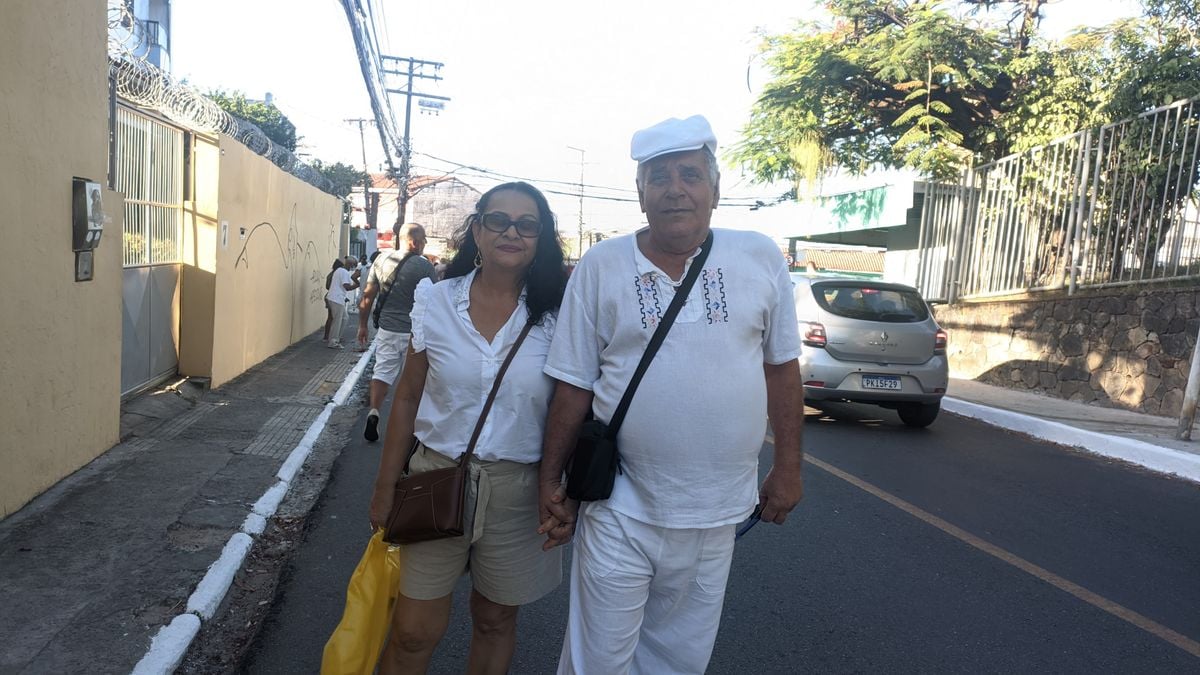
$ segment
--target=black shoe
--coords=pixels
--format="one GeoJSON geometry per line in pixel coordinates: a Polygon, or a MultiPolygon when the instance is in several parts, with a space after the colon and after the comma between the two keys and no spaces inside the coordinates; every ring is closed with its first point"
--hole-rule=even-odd
{"type": "Polygon", "coordinates": [[[364,432],[364,438],[370,442],[376,442],[379,438],[378,428],[379,418],[378,414],[369,414],[367,418],[366,425],[364,432]]]}

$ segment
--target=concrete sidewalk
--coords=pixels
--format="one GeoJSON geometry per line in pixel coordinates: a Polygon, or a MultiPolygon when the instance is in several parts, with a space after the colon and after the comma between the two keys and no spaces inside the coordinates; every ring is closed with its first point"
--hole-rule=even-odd
{"type": "MultiPolygon", "coordinates": [[[[282,477],[301,468],[296,448],[324,444],[344,445],[348,426],[317,440],[318,431],[338,408],[329,404],[349,377],[357,377],[369,357],[352,349],[334,350],[324,347],[317,332],[258,365],[216,391],[207,391],[186,381],[150,391],[123,405],[120,443],[0,523],[0,673],[129,673],[143,658],[160,628],[177,620],[195,627],[217,608],[247,548],[266,523],[257,513],[270,516],[289,486],[282,477]]],[[[173,650],[185,650],[191,635],[176,635],[173,650]]],[[[360,402],[351,400],[345,409],[357,413],[360,402]]],[[[353,345],[352,330],[345,330],[346,344],[353,345]]]]}
{"type": "MultiPolygon", "coordinates": [[[[141,663],[143,672],[168,672],[182,655],[202,621],[221,614],[220,603],[237,569],[265,524],[256,512],[269,514],[290,485],[281,477],[301,470],[296,449],[314,445],[327,455],[340,452],[349,434],[356,433],[361,394],[345,398],[368,360],[355,350],[328,350],[313,334],[216,391],[204,391],[187,383],[150,392],[123,406],[122,442],[0,523],[0,672],[57,672],[128,673],[141,663]],[[335,394],[346,404],[340,408],[329,404],[335,394]],[[156,636],[154,657],[144,661],[156,636]],[[331,426],[318,436],[325,419],[331,426]]],[[[1173,440],[1175,420],[1113,409],[1101,408],[955,379],[944,411],[974,417],[1003,427],[1200,481],[1200,454],[1195,443],[1173,440]]],[[[311,489],[319,491],[324,482],[315,480],[311,489]]]]}

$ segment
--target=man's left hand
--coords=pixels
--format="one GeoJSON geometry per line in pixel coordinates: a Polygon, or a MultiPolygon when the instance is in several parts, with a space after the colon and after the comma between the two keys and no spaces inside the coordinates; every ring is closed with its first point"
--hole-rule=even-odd
{"type": "Polygon", "coordinates": [[[789,513],[799,502],[803,496],[803,482],[799,465],[794,468],[782,468],[774,465],[769,471],[760,489],[760,502],[762,506],[761,521],[779,524],[784,523],[789,513]]]}

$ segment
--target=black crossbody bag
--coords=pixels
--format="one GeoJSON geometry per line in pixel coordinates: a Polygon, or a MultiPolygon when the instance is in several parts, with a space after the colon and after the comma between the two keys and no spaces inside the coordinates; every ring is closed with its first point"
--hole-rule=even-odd
{"type": "Polygon", "coordinates": [[[612,491],[616,473],[621,470],[616,438],[640,381],[667,335],[701,271],[712,247],[713,236],[710,232],[688,271],[650,340],[630,382],[608,424],[591,417],[583,423],[567,473],[567,496],[578,501],[594,501],[608,499],[612,491]]]}
{"type": "Polygon", "coordinates": [[[387,291],[380,296],[376,302],[372,315],[374,328],[378,329],[382,310],[384,305],[392,292],[398,274],[411,257],[418,254],[408,251],[401,259],[395,267],[389,277],[389,281],[387,291]]]}

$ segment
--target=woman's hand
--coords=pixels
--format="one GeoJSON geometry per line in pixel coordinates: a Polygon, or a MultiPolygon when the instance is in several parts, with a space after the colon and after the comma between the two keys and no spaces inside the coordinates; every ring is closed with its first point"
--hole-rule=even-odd
{"type": "Polygon", "coordinates": [[[394,497],[394,492],[390,489],[382,489],[376,488],[371,498],[369,511],[370,523],[373,530],[385,527],[388,516],[391,510],[394,497]]]}
{"type": "Polygon", "coordinates": [[[557,481],[549,481],[541,484],[539,490],[540,514],[540,525],[537,533],[547,535],[547,540],[543,545],[543,550],[548,551],[557,546],[568,543],[574,535],[579,503],[567,497],[565,487],[557,481]]]}

